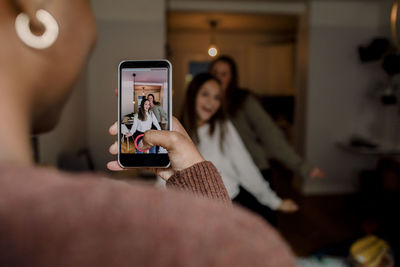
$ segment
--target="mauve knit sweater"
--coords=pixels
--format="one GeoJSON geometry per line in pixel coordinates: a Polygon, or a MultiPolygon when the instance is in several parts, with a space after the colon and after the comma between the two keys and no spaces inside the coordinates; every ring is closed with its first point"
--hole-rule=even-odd
{"type": "Polygon", "coordinates": [[[0,164],[0,266],[84,267],[162,266],[295,266],[294,258],[289,248],[275,231],[261,219],[239,208],[232,206],[217,170],[210,162],[203,162],[177,173],[169,179],[167,185],[178,190],[160,190],[145,184],[130,184],[90,174],[74,175],[37,167],[21,167],[4,163],[0,164]]]}

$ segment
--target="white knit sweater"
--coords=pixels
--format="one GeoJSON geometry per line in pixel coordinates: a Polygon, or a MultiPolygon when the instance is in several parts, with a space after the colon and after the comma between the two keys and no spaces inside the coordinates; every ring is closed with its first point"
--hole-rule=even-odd
{"type": "Polygon", "coordinates": [[[231,199],[235,198],[240,193],[239,184],[256,197],[259,202],[273,209],[277,209],[282,201],[270,187],[268,182],[265,180],[253,161],[249,153],[246,149],[238,133],[230,121],[226,121],[225,126],[226,130],[223,142],[223,151],[221,151],[220,144],[220,128],[218,123],[212,136],[209,133],[209,124],[204,125],[198,129],[199,142],[198,149],[205,159],[212,162],[219,171],[226,188],[231,199]]]}

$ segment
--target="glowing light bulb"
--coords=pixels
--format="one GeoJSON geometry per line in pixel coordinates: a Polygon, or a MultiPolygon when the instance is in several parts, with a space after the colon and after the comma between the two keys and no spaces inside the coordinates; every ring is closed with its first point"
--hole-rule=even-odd
{"type": "Polygon", "coordinates": [[[218,51],[216,47],[215,46],[211,46],[208,51],[208,53],[211,57],[215,57],[218,53],[218,51]]]}

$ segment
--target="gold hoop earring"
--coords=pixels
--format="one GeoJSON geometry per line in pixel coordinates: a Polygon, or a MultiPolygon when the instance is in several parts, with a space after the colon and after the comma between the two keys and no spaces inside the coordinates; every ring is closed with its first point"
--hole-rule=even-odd
{"type": "Polygon", "coordinates": [[[15,26],[16,32],[21,41],[28,46],[32,48],[39,49],[45,49],[53,45],[56,40],[57,40],[59,31],[59,27],[57,22],[51,14],[43,9],[39,9],[36,13],[37,19],[44,25],[45,29],[44,33],[39,36],[33,34],[30,28],[30,20],[28,16],[24,13],[20,13],[17,17],[15,21],[15,26]]]}

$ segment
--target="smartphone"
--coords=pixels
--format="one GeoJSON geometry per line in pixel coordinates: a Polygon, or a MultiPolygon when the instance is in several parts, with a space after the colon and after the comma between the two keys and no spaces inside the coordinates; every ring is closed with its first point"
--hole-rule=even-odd
{"type": "Polygon", "coordinates": [[[118,78],[119,82],[118,91],[118,146],[119,148],[118,159],[120,166],[124,168],[145,167],[154,167],[165,168],[169,166],[170,162],[167,150],[161,146],[145,147],[143,143],[143,136],[146,131],[151,129],[156,130],[172,130],[172,98],[171,94],[172,72],[172,67],[169,61],[165,60],[129,60],[120,62],[118,69],[118,78]]]}

